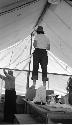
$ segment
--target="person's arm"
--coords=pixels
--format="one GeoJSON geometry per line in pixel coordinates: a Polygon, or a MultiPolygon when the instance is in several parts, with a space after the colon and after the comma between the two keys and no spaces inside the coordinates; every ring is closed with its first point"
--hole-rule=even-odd
{"type": "Polygon", "coordinates": [[[45,49],[50,50],[50,42],[49,38],[46,39],[47,43],[47,48],[45,49]]]}
{"type": "Polygon", "coordinates": [[[5,76],[4,76],[0,74],[0,78],[4,80],[5,80],[5,76]]]}
{"type": "Polygon", "coordinates": [[[67,82],[67,85],[66,90],[69,91],[69,82],[67,82]]]}
{"type": "Polygon", "coordinates": [[[50,44],[48,44],[46,49],[49,50],[50,50],[50,44]]]}
{"type": "Polygon", "coordinates": [[[4,76],[0,74],[0,78],[4,80],[5,80],[5,76],[4,76]]]}
{"type": "Polygon", "coordinates": [[[6,77],[11,78],[12,78],[12,76],[8,74],[5,70],[4,68],[3,71],[6,76],[6,77]]]}
{"type": "Polygon", "coordinates": [[[6,76],[7,73],[4,68],[3,70],[3,71],[6,76]]]}

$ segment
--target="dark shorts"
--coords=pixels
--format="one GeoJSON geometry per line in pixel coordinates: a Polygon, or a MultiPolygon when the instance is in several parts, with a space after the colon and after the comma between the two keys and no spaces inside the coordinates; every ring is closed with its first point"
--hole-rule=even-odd
{"type": "Polygon", "coordinates": [[[5,90],[5,97],[4,110],[4,120],[10,122],[12,122],[14,118],[14,114],[16,114],[16,91],[14,90],[5,90]]]}
{"type": "Polygon", "coordinates": [[[42,81],[48,81],[47,76],[47,68],[48,60],[47,51],[44,49],[42,49],[36,48],[33,54],[33,68],[32,77],[32,81],[34,79],[38,80],[38,75],[39,63],[40,63],[42,70],[42,81]]]}

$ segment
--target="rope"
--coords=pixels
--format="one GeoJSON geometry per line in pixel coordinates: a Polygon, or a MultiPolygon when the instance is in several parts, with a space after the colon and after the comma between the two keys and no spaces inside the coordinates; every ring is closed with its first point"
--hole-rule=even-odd
{"type": "Polygon", "coordinates": [[[63,19],[56,14],[54,10],[53,12],[50,8],[50,10],[61,22],[70,30],[72,30],[70,26],[64,21],[63,20],[63,19]]]}
{"type": "MultiPolygon", "coordinates": [[[[16,69],[16,67],[12,69],[13,68],[6,68],[7,66],[1,68],[0,66],[0,69],[12,70],[19,71],[24,71],[26,70],[22,70],[16,69]]],[[[32,54],[33,56],[33,52],[30,56],[29,54],[29,57],[24,60],[23,60],[16,65],[18,65],[24,61],[28,60],[30,58],[31,60],[32,54]]],[[[26,67],[25,65],[24,67],[26,67]]],[[[29,63],[29,62],[28,61],[28,63],[29,63]]],[[[9,66],[9,65],[8,64],[8,66],[9,66]]]]}
{"type": "Polygon", "coordinates": [[[33,4],[41,0],[33,0],[25,3],[24,2],[21,6],[20,4],[15,7],[14,7],[11,9],[10,9],[0,12],[0,16],[7,14],[11,12],[15,12],[13,11],[21,9],[31,4],[33,4]]]}
{"type": "MultiPolygon", "coordinates": [[[[70,45],[66,43],[56,32],[54,32],[50,26],[49,24],[48,27],[50,27],[50,28],[57,37],[68,47],[70,47],[68,48],[72,50],[71,46],[68,46],[70,45]]],[[[71,27],[67,25],[57,14],[50,9],[51,12],[56,15],[59,20],[70,30],[72,30],[69,28],[71,27]]]]}
{"type": "MultiPolygon", "coordinates": [[[[71,45],[70,47],[67,43],[65,44],[65,43],[57,33],[56,34],[54,30],[53,32],[53,29],[48,25],[45,26],[47,27],[55,34],[58,39],[59,37],[60,42],[60,46],[61,50],[62,50],[61,45],[61,41],[67,46],[68,49],[68,46],[70,50],[71,49],[71,45]]],[[[70,60],[69,56],[68,58],[67,55],[65,55],[63,51],[62,51],[61,51],[64,56],[70,60]]],[[[56,44],[54,42],[54,46],[57,48],[56,44]]],[[[53,41],[52,40],[52,42],[53,42],[53,41]]]]}
{"type": "Polygon", "coordinates": [[[67,69],[62,66],[58,61],[59,60],[55,59],[49,52],[49,54],[60,66],[66,71],[70,74],[72,74],[68,71],[67,70],[67,69]]]}
{"type": "MultiPolygon", "coordinates": [[[[27,47],[28,43],[26,46],[18,56],[11,64],[12,64],[20,57],[27,47]]],[[[26,58],[25,60],[27,60],[26,58]]]]}
{"type": "MultiPolygon", "coordinates": [[[[29,62],[27,62],[25,66],[24,66],[22,70],[24,71],[25,67],[27,66],[29,62]]],[[[16,78],[19,76],[22,71],[21,71],[17,74],[16,78]]]]}
{"type": "Polygon", "coordinates": [[[10,60],[9,67],[10,67],[12,59],[13,54],[13,50],[12,53],[10,60]]]}
{"type": "Polygon", "coordinates": [[[72,7],[72,0],[64,0],[64,1],[72,7]]]}
{"type": "Polygon", "coordinates": [[[27,60],[32,57],[33,53],[30,55],[29,56],[29,57],[23,60],[17,64],[15,65],[17,66],[22,63],[26,61],[27,60]]]}
{"type": "Polygon", "coordinates": [[[22,39],[21,41],[16,43],[16,44],[9,47],[5,49],[0,51],[0,53],[4,52],[5,53],[4,56],[3,55],[1,59],[0,57],[0,61],[7,57],[10,53],[9,50],[13,48],[14,46],[16,48],[18,45],[22,43],[22,39]]]}
{"type": "MultiPolygon", "coordinates": [[[[17,64],[16,63],[15,69],[16,67],[17,66],[22,63],[26,61],[27,60],[32,57],[33,53],[30,55],[29,56],[29,57],[23,60],[17,64]]],[[[12,62],[12,63],[11,62],[9,66],[9,64],[4,67],[8,67],[15,62],[12,62]]],[[[8,69],[10,68],[5,68],[8,69]]],[[[0,67],[0,69],[1,69],[1,68],[0,67]]]]}

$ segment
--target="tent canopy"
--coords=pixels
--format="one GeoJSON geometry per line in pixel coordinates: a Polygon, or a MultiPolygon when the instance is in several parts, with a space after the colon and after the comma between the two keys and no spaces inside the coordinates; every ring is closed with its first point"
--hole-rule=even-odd
{"type": "MultiPolygon", "coordinates": [[[[5,6],[1,5],[4,7],[1,7],[0,14],[0,50],[1,50],[10,46],[14,44],[20,40],[22,40],[28,36],[29,35],[30,35],[33,30],[33,26],[34,26],[43,8],[46,1],[46,0],[20,0],[20,1],[16,3],[16,2],[12,0],[13,1],[8,0],[9,2],[9,7],[8,4],[5,6]],[[13,5],[12,1],[15,2],[13,5]]],[[[6,3],[5,0],[4,2],[6,3]]],[[[3,1],[2,2],[3,4],[3,1]]]]}
{"type": "Polygon", "coordinates": [[[52,4],[48,7],[45,9],[47,9],[43,15],[42,15],[43,17],[41,17],[41,15],[44,8],[46,3],[48,4],[47,0],[10,0],[0,0],[0,50],[7,49],[5,48],[9,47],[14,44],[20,41],[20,40],[24,40],[26,37],[30,35],[40,16],[42,19],[39,23],[38,21],[39,25],[43,25],[45,33],[50,40],[51,44],[51,52],[57,57],[71,67],[72,67],[72,55],[71,57],[72,49],[72,43],[71,45],[72,39],[72,19],[71,12],[72,14],[72,9],[70,5],[64,1],[58,2],[58,4],[52,4]]]}
{"type": "MultiPolygon", "coordinates": [[[[0,0],[0,68],[8,68],[22,70],[27,69],[29,68],[28,65],[30,61],[30,52],[31,38],[30,34],[33,32],[34,28],[34,26],[38,25],[42,25],[44,28],[44,29],[46,36],[50,39],[51,49],[49,53],[48,51],[49,61],[48,68],[48,72],[56,72],[62,74],[67,74],[72,75],[72,54],[71,56],[72,50],[72,7],[64,0],[59,1],[59,0],[57,4],[51,4],[47,1],[49,0],[0,0]]],[[[17,90],[21,89],[22,91],[22,88],[25,93],[26,88],[27,74],[26,72],[14,72],[16,77],[16,86],[17,90]],[[24,89],[25,87],[25,91],[24,89]]],[[[66,82],[68,78],[69,77],[62,78],[62,76],[57,78],[52,79],[52,76],[51,79],[51,83],[55,80],[53,79],[57,79],[57,83],[60,83],[58,82],[62,83],[62,85],[60,84],[61,89],[66,87],[66,82]],[[64,81],[60,81],[60,79],[62,80],[64,81]]],[[[32,69],[32,59],[31,61],[31,71],[32,69]]],[[[50,85],[51,89],[55,83],[51,86],[50,85]]],[[[34,48],[32,46],[32,53],[34,48]]],[[[58,87],[59,89],[59,84],[58,85],[57,89],[58,87]]],[[[57,87],[55,86],[54,86],[55,88],[57,87]]]]}

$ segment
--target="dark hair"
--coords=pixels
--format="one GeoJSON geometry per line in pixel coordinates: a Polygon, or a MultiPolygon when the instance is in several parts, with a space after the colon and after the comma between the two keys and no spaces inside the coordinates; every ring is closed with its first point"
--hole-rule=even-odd
{"type": "Polygon", "coordinates": [[[43,27],[42,26],[38,26],[37,31],[36,29],[37,34],[44,34],[43,27]]]}
{"type": "Polygon", "coordinates": [[[37,31],[37,34],[44,34],[44,31],[37,31]]]}
{"type": "Polygon", "coordinates": [[[72,77],[69,77],[69,82],[72,82],[72,77]]]}
{"type": "Polygon", "coordinates": [[[13,71],[9,70],[8,69],[8,74],[13,76],[13,71]]]}

